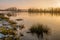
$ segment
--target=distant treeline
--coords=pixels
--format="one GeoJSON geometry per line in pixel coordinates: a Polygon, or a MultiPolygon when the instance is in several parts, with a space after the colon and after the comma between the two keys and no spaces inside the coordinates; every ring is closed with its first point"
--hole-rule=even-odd
{"type": "Polygon", "coordinates": [[[60,8],[54,8],[42,9],[35,9],[32,8],[28,9],[28,12],[39,13],[43,13],[41,12],[48,13],[60,13],[60,8]]]}
{"type": "Polygon", "coordinates": [[[12,11],[19,12],[23,10],[19,9],[15,8],[17,7],[13,7],[5,9],[7,11],[12,11]]]}
{"type": "Polygon", "coordinates": [[[0,9],[0,11],[8,11],[19,12],[25,12],[27,10],[23,9],[19,9],[15,7],[9,7],[11,8],[4,9],[0,9]]]}
{"type": "Polygon", "coordinates": [[[42,9],[43,8],[37,9],[33,8],[25,9],[18,9],[15,7],[10,7],[12,8],[8,8],[3,10],[1,9],[0,11],[9,11],[20,12],[27,12],[38,13],[60,13],[60,8],[54,8],[42,9]]]}

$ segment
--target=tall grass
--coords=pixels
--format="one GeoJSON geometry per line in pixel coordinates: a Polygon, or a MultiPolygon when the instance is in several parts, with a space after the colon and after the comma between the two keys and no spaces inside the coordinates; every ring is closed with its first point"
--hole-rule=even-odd
{"type": "Polygon", "coordinates": [[[43,25],[39,24],[35,25],[31,25],[33,26],[29,29],[31,31],[28,33],[36,34],[39,39],[40,35],[43,40],[44,34],[48,35],[49,33],[49,28],[43,25]]]}

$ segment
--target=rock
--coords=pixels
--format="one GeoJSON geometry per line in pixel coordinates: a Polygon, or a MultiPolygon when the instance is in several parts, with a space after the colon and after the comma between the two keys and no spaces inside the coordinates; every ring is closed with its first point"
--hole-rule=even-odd
{"type": "Polygon", "coordinates": [[[0,39],[5,37],[5,35],[0,33],[0,39]]]}
{"type": "Polygon", "coordinates": [[[18,21],[22,21],[24,19],[15,19],[18,21]]]}

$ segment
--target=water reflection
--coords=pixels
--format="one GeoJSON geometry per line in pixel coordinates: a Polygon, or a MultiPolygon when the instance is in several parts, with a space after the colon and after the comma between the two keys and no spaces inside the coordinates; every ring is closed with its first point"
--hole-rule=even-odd
{"type": "Polygon", "coordinates": [[[34,14],[38,15],[41,14],[39,15],[43,15],[54,16],[60,16],[60,13],[28,13],[31,15],[36,15],[34,14]]]}
{"type": "Polygon", "coordinates": [[[22,30],[22,34],[23,32],[25,36],[21,38],[24,40],[32,38],[32,39],[34,38],[36,38],[31,35],[29,33],[29,35],[25,32],[29,29],[28,28],[32,27],[30,26],[37,23],[46,25],[51,29],[51,33],[53,33],[49,36],[49,40],[60,40],[59,36],[60,38],[60,13],[31,13],[25,12],[22,12],[18,13],[10,13],[13,15],[9,17],[11,19],[9,20],[14,20],[15,21],[19,24],[24,24],[25,28],[25,29],[22,30]],[[23,21],[16,21],[16,19],[23,19],[23,21]],[[28,36],[29,36],[29,37],[28,38],[28,36]]]}
{"type": "Polygon", "coordinates": [[[17,13],[9,11],[8,12],[6,11],[2,12],[1,10],[0,13],[7,14],[9,16],[17,16],[21,14],[22,13],[23,14],[24,13],[28,13],[26,14],[31,16],[32,15],[41,15],[39,16],[43,15],[54,16],[60,16],[60,13],[33,13],[25,12],[21,12],[17,13]]]}

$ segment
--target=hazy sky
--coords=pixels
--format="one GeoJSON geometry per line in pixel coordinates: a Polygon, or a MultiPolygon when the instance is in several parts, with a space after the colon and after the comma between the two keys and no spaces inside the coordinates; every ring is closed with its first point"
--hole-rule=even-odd
{"type": "Polygon", "coordinates": [[[60,7],[60,0],[0,0],[0,9],[3,8],[15,7],[20,8],[41,8],[54,7],[60,7]]]}

